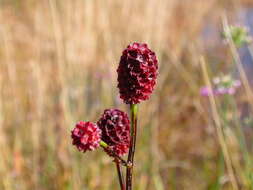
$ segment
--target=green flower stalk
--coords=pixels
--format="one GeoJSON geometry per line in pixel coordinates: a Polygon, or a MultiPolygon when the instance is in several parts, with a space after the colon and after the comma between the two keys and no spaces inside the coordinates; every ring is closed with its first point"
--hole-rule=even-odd
{"type": "Polygon", "coordinates": [[[130,147],[128,157],[127,163],[128,161],[127,174],[126,172],[127,177],[126,182],[127,190],[131,190],[132,188],[132,178],[133,174],[134,158],[136,144],[137,132],[137,122],[138,116],[137,118],[138,109],[138,105],[136,104],[132,104],[130,105],[131,119],[131,136],[130,147]]]}

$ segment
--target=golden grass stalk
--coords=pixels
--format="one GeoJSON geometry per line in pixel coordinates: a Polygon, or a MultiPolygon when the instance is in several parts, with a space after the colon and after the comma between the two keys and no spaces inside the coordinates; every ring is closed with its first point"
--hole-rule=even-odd
{"type": "MultiPolygon", "coordinates": [[[[228,173],[232,186],[234,190],[238,190],[239,188],[235,175],[233,168],[232,161],[229,154],[229,150],[227,146],[224,134],[222,127],[221,121],[218,112],[217,107],[214,96],[212,90],[209,96],[208,95],[210,103],[213,117],[219,142],[223,153],[228,173]]],[[[209,76],[208,75],[207,67],[205,61],[203,57],[201,57],[200,60],[200,62],[203,74],[204,80],[208,88],[212,89],[212,87],[209,76]]]]}
{"type": "Polygon", "coordinates": [[[225,14],[224,13],[222,19],[223,23],[224,31],[226,31],[228,35],[228,44],[237,68],[239,72],[241,79],[243,85],[245,89],[247,98],[249,103],[253,109],[253,93],[246,75],[245,71],[244,71],[242,63],[239,55],[237,51],[237,49],[232,39],[231,32],[230,34],[230,29],[228,23],[227,18],[225,14]]]}

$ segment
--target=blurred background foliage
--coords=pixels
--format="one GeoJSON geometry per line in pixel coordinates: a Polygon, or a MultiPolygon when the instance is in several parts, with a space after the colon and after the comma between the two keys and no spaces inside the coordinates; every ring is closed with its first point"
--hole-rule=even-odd
{"type": "MultiPolygon", "coordinates": [[[[43,190],[101,190],[118,189],[116,172],[111,160],[101,151],[82,154],[71,145],[70,131],[78,120],[87,120],[96,121],[104,109],[114,107],[129,110],[118,97],[116,69],[123,49],[132,41],[145,42],[156,52],[159,59],[159,77],[156,89],[150,100],[141,104],[135,175],[135,190],[180,190],[253,189],[252,170],[251,164],[252,156],[252,128],[253,124],[251,112],[252,98],[250,91],[242,87],[236,96],[217,99],[218,118],[224,130],[224,137],[232,168],[232,176],[224,158],[216,131],[217,119],[212,117],[213,110],[210,106],[209,99],[200,95],[199,90],[205,83],[199,57],[204,56],[209,77],[215,76],[222,72],[231,74],[237,78],[242,77],[234,63],[235,54],[222,39],[220,34],[223,30],[222,18],[225,14],[230,24],[239,24],[251,27],[253,23],[248,20],[253,14],[253,2],[249,0],[183,0],[137,0],[133,1],[107,0],[0,0],[0,189],[9,190],[26,190],[30,189],[43,190]],[[237,132],[233,128],[235,117],[243,137],[237,139],[237,132]],[[247,154],[242,150],[241,141],[247,150],[247,154]],[[228,102],[225,107],[223,102],[228,102]]],[[[252,59],[240,48],[238,52],[242,59],[245,70],[250,82],[252,59]]]]}

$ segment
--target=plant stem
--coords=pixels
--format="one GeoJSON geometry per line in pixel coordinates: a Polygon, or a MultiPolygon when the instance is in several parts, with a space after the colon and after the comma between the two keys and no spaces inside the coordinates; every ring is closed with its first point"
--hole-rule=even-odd
{"type": "Polygon", "coordinates": [[[104,141],[100,141],[100,145],[105,151],[106,152],[110,155],[108,156],[115,157],[113,158],[117,159],[118,163],[122,164],[124,166],[128,166],[128,163],[121,157],[112,150],[110,148],[104,141]]]}
{"type": "Polygon", "coordinates": [[[132,104],[130,105],[131,119],[131,138],[129,151],[128,156],[128,161],[127,159],[128,165],[126,175],[126,190],[132,190],[132,177],[133,173],[134,159],[135,147],[136,143],[137,127],[137,116],[138,108],[137,104],[132,104]]]}
{"type": "Polygon", "coordinates": [[[115,162],[118,176],[119,180],[119,182],[121,190],[126,190],[125,185],[124,178],[122,170],[120,163],[121,162],[117,159],[115,159],[115,162]]]}
{"type": "MultiPolygon", "coordinates": [[[[214,95],[212,92],[209,97],[210,104],[211,106],[212,114],[214,121],[216,129],[219,142],[221,146],[222,151],[224,156],[225,163],[228,170],[228,175],[231,181],[232,186],[234,190],[239,190],[239,189],[236,178],[234,172],[231,156],[230,156],[228,147],[227,146],[224,134],[221,120],[219,115],[218,110],[214,96],[214,95]]],[[[208,87],[211,88],[212,88],[209,76],[208,75],[206,64],[206,63],[203,57],[201,57],[200,61],[204,77],[204,80],[208,87]]]]}

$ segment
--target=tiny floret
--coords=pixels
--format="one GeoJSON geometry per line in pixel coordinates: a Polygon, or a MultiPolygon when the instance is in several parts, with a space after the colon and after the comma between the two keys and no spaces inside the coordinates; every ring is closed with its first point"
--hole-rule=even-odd
{"type": "Polygon", "coordinates": [[[102,133],[99,127],[94,123],[90,122],[85,122],[81,121],[77,123],[75,127],[71,132],[71,136],[73,140],[72,143],[77,147],[79,151],[86,152],[87,150],[91,151],[94,150],[99,147],[99,143],[101,140],[101,135],[102,133]]]}

